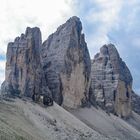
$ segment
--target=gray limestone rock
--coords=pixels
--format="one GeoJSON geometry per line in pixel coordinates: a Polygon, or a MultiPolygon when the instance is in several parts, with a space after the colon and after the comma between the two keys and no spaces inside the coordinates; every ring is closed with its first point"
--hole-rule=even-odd
{"type": "Polygon", "coordinates": [[[140,96],[138,95],[134,92],[132,92],[132,107],[133,111],[134,111],[140,115],[140,96]]]}
{"type": "Polygon", "coordinates": [[[91,75],[91,84],[90,88],[91,90],[89,94],[90,98],[89,98],[91,103],[97,102],[95,103],[108,111],[106,112],[112,112],[122,117],[126,117],[130,116],[131,112],[131,104],[132,84],[132,77],[130,72],[128,68],[125,63],[124,63],[120,57],[118,52],[114,45],[110,44],[109,45],[105,45],[100,49],[100,53],[97,54],[92,62],[91,75]]]}
{"type": "Polygon", "coordinates": [[[1,89],[2,94],[7,94],[18,95],[22,96],[23,95],[31,97],[34,94],[39,94],[43,92],[49,92],[48,88],[46,86],[45,79],[42,68],[41,64],[40,53],[40,48],[42,44],[41,34],[40,29],[36,27],[34,28],[29,28],[29,26],[26,30],[25,34],[21,34],[21,36],[16,38],[15,41],[8,44],[7,53],[6,71],[5,80],[2,85],[1,89]],[[45,86],[45,91],[43,87],[43,86],[45,86]]]}
{"type": "Polygon", "coordinates": [[[45,73],[46,80],[49,88],[52,93],[52,96],[55,101],[60,105],[61,105],[73,108],[80,106],[88,97],[89,86],[90,82],[90,75],[91,65],[89,53],[87,47],[87,45],[84,38],[84,34],[81,33],[82,29],[82,25],[79,18],[75,17],[72,17],[64,24],[59,27],[56,32],[49,36],[49,38],[43,43],[42,48],[42,53],[41,51],[42,59],[43,69],[45,73]]]}

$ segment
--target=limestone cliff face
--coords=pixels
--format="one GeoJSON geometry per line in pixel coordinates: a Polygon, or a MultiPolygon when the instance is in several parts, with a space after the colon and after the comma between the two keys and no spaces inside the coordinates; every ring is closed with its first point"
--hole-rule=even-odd
{"type": "Polygon", "coordinates": [[[43,72],[41,66],[40,52],[40,48],[42,44],[41,35],[40,29],[36,27],[34,28],[29,28],[29,26],[26,30],[25,34],[21,34],[21,36],[16,38],[15,41],[8,44],[7,52],[6,73],[6,77],[4,82],[2,85],[2,93],[15,95],[15,94],[28,96],[31,97],[34,93],[37,94],[41,93],[43,89],[42,86],[43,86],[45,82],[43,78],[43,72]]]}
{"type": "Polygon", "coordinates": [[[134,92],[132,92],[132,107],[133,111],[134,111],[140,115],[140,96],[138,95],[134,92]]]}
{"type": "Polygon", "coordinates": [[[105,45],[100,49],[100,53],[96,54],[94,60],[92,61],[91,76],[90,96],[90,100],[92,104],[96,101],[97,104],[103,108],[107,109],[107,111],[112,112],[122,117],[128,117],[131,113],[131,103],[132,83],[132,77],[130,72],[126,65],[122,60],[119,55],[119,54],[114,45],[110,44],[109,45],[105,45]]]}
{"type": "Polygon", "coordinates": [[[82,25],[78,17],[72,17],[64,24],[59,27],[56,32],[49,36],[49,38],[43,43],[42,50],[41,55],[42,53],[43,68],[48,86],[52,94],[53,99],[59,104],[61,105],[61,104],[65,106],[74,108],[80,106],[82,101],[86,100],[88,94],[90,78],[90,72],[91,66],[89,53],[87,47],[87,45],[84,38],[84,34],[81,33],[82,29],[82,25]]]}

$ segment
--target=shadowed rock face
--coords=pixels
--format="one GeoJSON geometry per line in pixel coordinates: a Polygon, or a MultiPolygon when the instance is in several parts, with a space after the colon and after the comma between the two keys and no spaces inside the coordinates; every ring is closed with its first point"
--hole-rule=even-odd
{"type": "Polygon", "coordinates": [[[21,34],[21,36],[16,38],[15,41],[8,44],[7,53],[6,72],[6,78],[3,84],[2,85],[2,93],[4,94],[21,95],[25,95],[30,97],[34,94],[40,94],[41,91],[42,93],[43,88],[41,87],[45,85],[45,82],[43,78],[43,72],[41,68],[40,52],[40,48],[42,44],[41,35],[40,29],[36,27],[34,28],[29,28],[29,26],[26,30],[25,34],[21,34]]]}
{"type": "Polygon", "coordinates": [[[110,44],[109,45],[105,45],[100,49],[100,53],[96,54],[94,60],[92,61],[91,78],[90,97],[91,103],[95,102],[95,99],[97,104],[103,108],[107,109],[107,111],[112,112],[113,112],[118,115],[124,117],[128,117],[131,113],[131,103],[132,83],[132,77],[130,72],[126,65],[122,60],[119,55],[114,45],[110,44]]]}
{"type": "Polygon", "coordinates": [[[87,45],[84,38],[84,34],[81,33],[82,29],[82,25],[78,17],[72,17],[64,24],[59,27],[56,32],[49,36],[49,38],[43,43],[42,50],[43,69],[45,71],[45,75],[48,86],[52,93],[53,98],[59,105],[63,104],[64,106],[71,107],[76,107],[81,105],[81,100],[83,101],[87,98],[88,94],[90,77],[90,72],[91,66],[89,53],[87,47],[87,45]]]}
{"type": "Polygon", "coordinates": [[[140,115],[140,96],[138,95],[134,92],[132,92],[132,109],[137,113],[140,115]]]}

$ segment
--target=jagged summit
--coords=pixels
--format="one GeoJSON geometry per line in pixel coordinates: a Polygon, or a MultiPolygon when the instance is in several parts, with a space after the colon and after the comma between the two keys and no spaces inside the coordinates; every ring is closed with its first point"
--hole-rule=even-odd
{"type": "Polygon", "coordinates": [[[67,22],[62,25],[62,26],[66,24],[70,25],[74,25],[75,26],[80,25],[82,30],[82,24],[79,17],[75,16],[72,17],[71,17],[66,21],[67,22]]]}
{"type": "Polygon", "coordinates": [[[57,28],[58,30],[61,29],[61,28],[66,26],[68,28],[75,27],[79,27],[81,31],[82,29],[82,24],[80,20],[81,19],[76,16],[74,16],[70,18],[66,21],[67,22],[61,25],[57,28]]]}
{"type": "MultiPolygon", "coordinates": [[[[55,34],[59,34],[60,31],[62,35],[63,30],[65,33],[64,34],[72,35],[71,31],[72,33],[72,31],[75,32],[75,31],[78,32],[78,36],[80,36],[82,29],[82,24],[80,20],[81,19],[75,16],[74,16],[69,19],[63,24],[58,27],[56,32],[55,33],[55,34]]],[[[49,36],[49,37],[53,36],[54,32],[53,34],[49,36]]]]}
{"type": "Polygon", "coordinates": [[[69,17],[71,18],[67,21],[71,20],[76,21],[80,21],[80,18],[76,16],[71,16],[73,17],[69,17]]]}
{"type": "Polygon", "coordinates": [[[100,50],[101,53],[105,55],[107,55],[112,52],[111,51],[116,55],[116,57],[119,57],[119,54],[116,48],[115,45],[110,43],[110,44],[106,44],[101,47],[100,50]],[[110,51],[110,50],[112,50],[110,51]]]}
{"type": "Polygon", "coordinates": [[[32,39],[32,41],[34,37],[35,43],[37,43],[37,44],[33,46],[39,47],[42,45],[40,45],[42,42],[41,32],[40,29],[37,27],[32,27],[34,28],[27,27],[25,33],[26,34],[22,33],[21,36],[16,37],[14,40],[14,42],[10,42],[8,43],[8,47],[27,47],[27,43],[29,39],[32,39]]]}
{"type": "Polygon", "coordinates": [[[82,28],[82,24],[80,20],[81,19],[75,16],[71,17],[69,20],[68,19],[66,23],[68,27],[68,25],[71,26],[76,27],[79,33],[81,32],[82,28]]]}
{"type": "Polygon", "coordinates": [[[132,76],[129,69],[128,68],[125,63],[120,56],[115,46],[116,45],[111,44],[105,45],[102,47],[101,46],[100,53],[104,55],[108,55],[111,62],[112,62],[112,66],[114,70],[114,73],[119,74],[117,73],[121,74],[119,76],[120,79],[128,83],[129,84],[131,84],[133,80],[132,76]]]}
{"type": "Polygon", "coordinates": [[[40,28],[39,27],[35,27],[31,28],[32,27],[27,27],[25,33],[26,37],[27,36],[32,33],[39,32],[40,32],[40,28]]]}

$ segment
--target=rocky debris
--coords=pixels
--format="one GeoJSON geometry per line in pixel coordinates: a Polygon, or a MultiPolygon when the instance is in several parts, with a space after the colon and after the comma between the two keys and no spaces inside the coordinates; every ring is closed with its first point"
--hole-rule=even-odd
{"type": "Polygon", "coordinates": [[[112,140],[139,140],[140,138],[140,116],[133,112],[132,113],[132,117],[126,120],[125,118],[125,120],[110,113],[110,115],[108,114],[103,110],[99,108],[92,107],[90,108],[80,108],[76,110],[71,110],[70,112],[86,124],[91,128],[108,137],[112,140]]]}
{"type": "Polygon", "coordinates": [[[45,73],[45,77],[49,88],[52,93],[52,96],[55,101],[60,105],[66,106],[72,108],[73,108],[77,107],[81,105],[81,102],[85,102],[85,101],[88,97],[89,86],[90,82],[90,75],[91,65],[90,58],[88,50],[87,45],[84,38],[84,34],[81,33],[82,29],[82,25],[79,18],[75,17],[72,17],[64,24],[59,27],[56,32],[49,36],[49,38],[43,43],[42,48],[42,53],[41,51],[42,59],[43,69],[45,73]]]}
{"type": "Polygon", "coordinates": [[[110,139],[87,126],[87,125],[71,114],[60,106],[59,107],[56,103],[51,107],[46,108],[39,106],[40,105],[34,103],[30,100],[23,101],[23,99],[14,99],[14,102],[10,102],[4,101],[5,102],[0,102],[0,140],[110,140],[110,139]]]}
{"type": "Polygon", "coordinates": [[[132,92],[132,109],[137,113],[140,115],[140,96],[138,95],[134,92],[132,92]]]}
{"type": "Polygon", "coordinates": [[[1,89],[3,94],[19,95],[21,96],[23,95],[31,97],[34,94],[40,94],[41,92],[45,92],[49,91],[46,85],[43,72],[41,65],[40,52],[40,48],[42,44],[41,33],[39,28],[35,27],[36,28],[31,28],[27,27],[25,34],[21,34],[21,36],[16,38],[15,41],[8,44],[7,52],[6,73],[5,77],[6,76],[5,80],[2,85],[1,89]]]}
{"type": "Polygon", "coordinates": [[[132,77],[130,72],[125,63],[121,59],[117,50],[113,44],[108,44],[110,45],[105,45],[100,49],[100,53],[96,54],[93,61],[92,60],[91,75],[91,81],[90,92],[89,94],[91,103],[97,102],[97,106],[98,105],[107,110],[107,112],[112,112],[122,117],[126,117],[130,116],[131,112],[131,103],[132,83],[132,77]]]}
{"type": "Polygon", "coordinates": [[[42,94],[33,94],[32,99],[34,102],[41,103],[43,105],[48,106],[52,106],[53,104],[53,102],[52,97],[51,99],[48,95],[42,94]]]}

